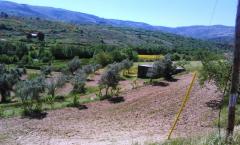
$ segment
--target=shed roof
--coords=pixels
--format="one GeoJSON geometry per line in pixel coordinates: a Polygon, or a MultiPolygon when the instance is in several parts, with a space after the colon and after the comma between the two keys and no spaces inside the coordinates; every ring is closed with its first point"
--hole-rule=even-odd
{"type": "Polygon", "coordinates": [[[153,64],[141,64],[138,66],[149,67],[153,67],[153,64]]]}

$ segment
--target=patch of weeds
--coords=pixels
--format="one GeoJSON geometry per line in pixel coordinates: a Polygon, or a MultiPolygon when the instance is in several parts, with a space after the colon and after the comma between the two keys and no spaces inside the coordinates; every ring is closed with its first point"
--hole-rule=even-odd
{"type": "Polygon", "coordinates": [[[44,102],[50,105],[52,110],[53,108],[54,110],[54,106],[55,98],[57,97],[50,95],[44,98],[44,102]]]}
{"type": "Polygon", "coordinates": [[[37,73],[29,73],[27,76],[28,80],[32,80],[38,77],[40,75],[37,73]]]}
{"type": "Polygon", "coordinates": [[[79,104],[79,99],[81,98],[76,95],[74,95],[73,101],[72,105],[73,103],[73,106],[78,106],[79,104]]]}
{"type": "Polygon", "coordinates": [[[72,94],[72,100],[70,104],[66,106],[71,107],[78,107],[80,104],[79,99],[81,98],[77,95],[79,94],[72,94]]]}
{"type": "Polygon", "coordinates": [[[144,143],[147,145],[161,145],[158,143],[144,143]]]}
{"type": "Polygon", "coordinates": [[[5,140],[7,140],[8,136],[7,136],[4,134],[0,134],[0,144],[4,144],[5,140]]]}
{"type": "MultiPolygon", "coordinates": [[[[227,105],[223,107],[221,113],[220,126],[221,128],[225,128],[227,124],[228,109],[227,105]]],[[[237,105],[236,108],[235,123],[235,125],[240,125],[240,105],[237,105]]],[[[214,119],[213,125],[214,123],[214,126],[218,126],[218,117],[215,121],[214,119]]]]}
{"type": "Polygon", "coordinates": [[[2,107],[0,105],[0,117],[1,119],[4,115],[4,111],[2,107]]]}
{"type": "Polygon", "coordinates": [[[75,95],[74,93],[72,102],[68,105],[66,106],[71,107],[75,107],[79,109],[79,110],[86,109],[87,109],[87,106],[86,105],[82,105],[83,101],[80,101],[80,97],[76,94],[75,95]]]}
{"type": "MultiPolygon", "coordinates": [[[[219,137],[218,133],[208,135],[199,137],[185,138],[180,138],[168,140],[161,144],[162,145],[224,145],[226,144],[225,139],[226,138],[222,135],[223,136],[219,137]]],[[[232,145],[239,145],[240,143],[240,132],[235,132],[234,137],[233,135],[233,140],[231,144],[232,145]]]]}
{"type": "Polygon", "coordinates": [[[113,96],[109,95],[101,95],[103,96],[99,96],[100,100],[102,101],[108,99],[109,99],[113,96]]]}
{"type": "Polygon", "coordinates": [[[85,92],[86,95],[89,94],[95,93],[99,91],[99,87],[95,86],[97,87],[87,87],[86,90],[86,94],[85,92]]]}

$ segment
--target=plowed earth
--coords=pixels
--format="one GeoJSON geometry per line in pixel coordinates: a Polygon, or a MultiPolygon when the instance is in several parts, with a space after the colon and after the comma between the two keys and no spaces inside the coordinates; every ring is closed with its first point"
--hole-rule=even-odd
{"type": "MultiPolygon", "coordinates": [[[[106,100],[87,104],[88,109],[80,110],[76,108],[68,108],[57,110],[49,111],[46,117],[40,120],[23,118],[18,117],[0,120],[0,143],[5,145],[9,144],[32,145],[110,145],[124,145],[133,144],[137,142],[141,144],[148,142],[158,142],[165,140],[168,132],[172,124],[183,99],[185,93],[192,79],[192,75],[188,74],[177,77],[178,81],[174,82],[164,82],[165,85],[151,86],[144,86],[134,90],[127,90],[120,95],[126,100],[123,102],[114,104],[106,100]]],[[[214,85],[208,84],[202,88],[196,82],[193,88],[190,98],[173,134],[173,137],[183,137],[201,134],[214,130],[212,123],[217,115],[217,111],[207,106],[208,102],[220,100],[220,96],[214,85]]]]}

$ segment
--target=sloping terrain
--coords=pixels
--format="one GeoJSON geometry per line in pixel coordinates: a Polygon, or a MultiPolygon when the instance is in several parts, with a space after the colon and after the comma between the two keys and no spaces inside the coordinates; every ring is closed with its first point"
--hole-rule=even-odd
{"type": "MultiPolygon", "coordinates": [[[[114,104],[107,101],[103,101],[86,104],[89,109],[81,110],[74,108],[69,108],[58,110],[48,112],[47,117],[41,120],[28,119],[19,117],[0,120],[1,144],[39,145],[41,144],[60,145],[66,145],[71,144],[80,145],[97,144],[95,145],[117,144],[130,145],[137,142],[142,144],[146,141],[162,141],[164,140],[174,120],[174,118],[180,106],[186,90],[193,76],[188,74],[178,77],[178,82],[168,82],[160,83],[166,85],[152,86],[147,86],[141,87],[135,90],[127,91],[120,95],[124,97],[125,101],[120,103],[114,104]]],[[[216,87],[210,84],[203,88],[198,85],[198,83],[195,83],[190,99],[186,106],[176,129],[173,135],[173,137],[199,135],[197,134],[206,133],[213,130],[212,121],[217,117],[217,111],[207,106],[207,104],[213,100],[219,100],[219,94],[216,90],[216,87]]]]}
{"type": "Polygon", "coordinates": [[[77,25],[59,22],[43,20],[41,19],[21,17],[9,16],[8,18],[0,17],[0,40],[8,41],[13,43],[21,41],[30,43],[26,38],[27,33],[31,33],[42,32],[45,34],[45,41],[47,45],[54,45],[57,43],[74,44],[80,47],[90,47],[106,45],[111,47],[113,46],[122,48],[127,47],[136,48],[153,49],[162,50],[162,51],[171,49],[186,50],[203,50],[201,49],[217,50],[222,49],[229,50],[229,47],[225,45],[219,45],[215,43],[183,37],[178,35],[170,34],[157,31],[152,31],[140,29],[126,28],[106,26],[96,25],[77,25]]]}
{"type": "Polygon", "coordinates": [[[198,25],[200,26],[194,26],[180,27],[169,29],[161,29],[165,32],[173,33],[176,34],[188,37],[191,37],[199,39],[207,40],[211,40],[217,42],[223,43],[227,43],[232,44],[234,39],[234,27],[230,26],[217,25],[209,26],[204,26],[198,25]]]}
{"type": "Polygon", "coordinates": [[[42,19],[46,19],[51,20],[67,22],[79,24],[96,25],[101,25],[118,27],[141,28],[139,29],[158,31],[167,32],[184,36],[201,39],[209,40],[213,40],[217,42],[229,43],[233,43],[234,27],[217,25],[213,26],[193,26],[181,27],[171,28],[173,27],[154,26],[144,23],[138,22],[109,19],[100,18],[100,17],[88,14],[61,9],[57,8],[37,6],[33,6],[24,4],[20,4],[12,2],[4,1],[0,1],[0,11],[6,12],[12,15],[21,16],[34,17],[38,17],[42,19]]]}

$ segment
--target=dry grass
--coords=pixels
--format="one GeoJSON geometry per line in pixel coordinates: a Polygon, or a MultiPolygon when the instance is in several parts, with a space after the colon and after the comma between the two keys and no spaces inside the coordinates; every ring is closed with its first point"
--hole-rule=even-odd
{"type": "Polygon", "coordinates": [[[138,59],[141,61],[154,61],[158,60],[163,59],[164,56],[162,55],[138,55],[138,59]]]}

